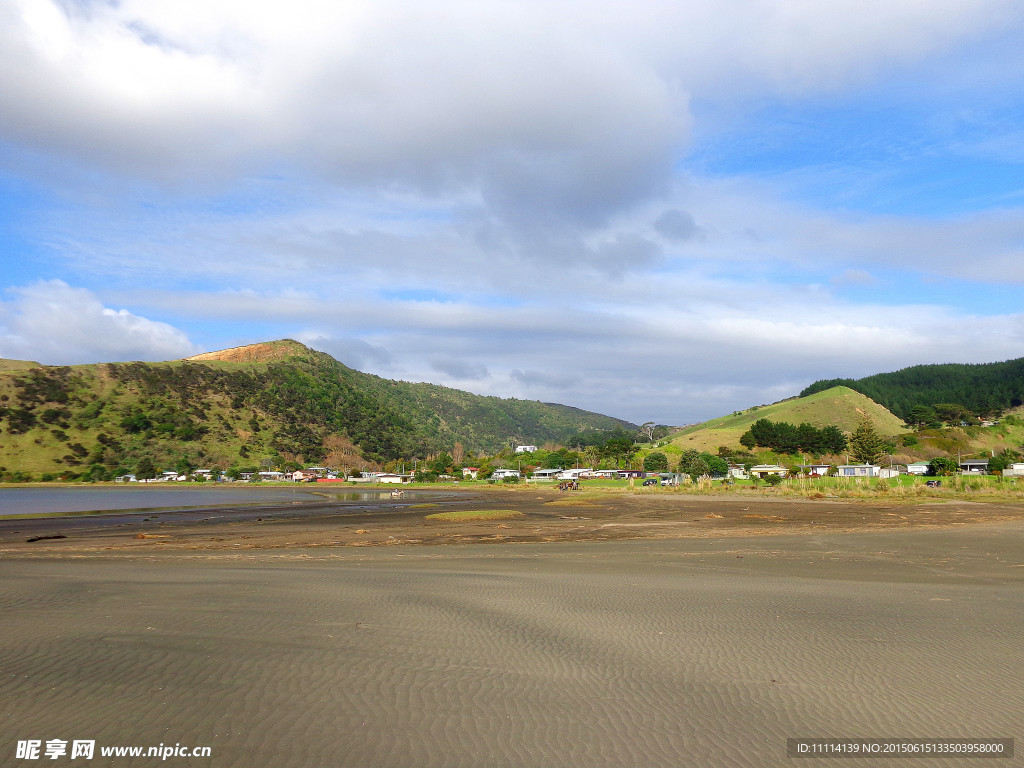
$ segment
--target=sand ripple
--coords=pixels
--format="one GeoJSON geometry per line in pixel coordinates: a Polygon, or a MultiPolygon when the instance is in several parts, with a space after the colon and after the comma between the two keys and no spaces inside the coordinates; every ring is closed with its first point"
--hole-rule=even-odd
{"type": "MultiPolygon", "coordinates": [[[[785,739],[790,736],[1016,736],[1024,700],[1018,681],[1023,600],[1020,567],[1001,578],[973,578],[969,572],[929,576],[930,552],[909,565],[897,556],[840,550],[835,537],[804,552],[735,541],[695,553],[688,542],[464,548],[413,556],[380,551],[331,562],[262,561],[257,565],[211,560],[24,561],[0,564],[4,631],[0,638],[7,751],[21,738],[95,738],[100,744],[190,743],[214,748],[207,766],[740,766],[785,765],[785,739]]],[[[160,761],[120,758],[115,765],[153,765],[160,761]]],[[[914,765],[955,765],[949,760],[918,761],[914,765]]]]}

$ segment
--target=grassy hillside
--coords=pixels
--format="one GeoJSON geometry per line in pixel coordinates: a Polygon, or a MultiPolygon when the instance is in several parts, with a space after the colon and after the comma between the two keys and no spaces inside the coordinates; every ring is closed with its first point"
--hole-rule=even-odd
{"type": "Polygon", "coordinates": [[[164,363],[113,363],[63,367],[49,366],[0,368],[0,466],[8,471],[47,472],[132,469],[145,459],[167,469],[181,465],[222,467],[286,461],[319,462],[328,454],[357,468],[360,464],[425,455],[462,444],[467,451],[496,450],[513,438],[536,444],[566,440],[582,431],[634,427],[624,421],[563,406],[479,396],[434,385],[393,382],[350,369],[332,358],[288,339],[232,349],[164,363]]]}
{"type": "Polygon", "coordinates": [[[915,406],[930,406],[940,403],[957,403],[978,414],[990,414],[1021,406],[1024,402],[1024,357],[1003,362],[984,364],[942,364],[913,366],[895,372],[878,374],[855,380],[843,379],[819,381],[806,388],[800,395],[805,396],[840,385],[849,387],[864,394],[904,419],[915,406]]]}
{"type": "Polygon", "coordinates": [[[39,363],[32,361],[13,360],[0,358],[0,372],[17,371],[25,370],[39,366],[39,363]]]}
{"type": "Polygon", "coordinates": [[[869,418],[882,435],[896,435],[906,430],[903,422],[889,411],[860,393],[842,385],[803,397],[794,398],[770,405],[754,407],[683,429],[672,436],[670,442],[675,448],[715,452],[719,446],[737,447],[741,436],[756,420],[764,418],[774,422],[788,422],[795,425],[805,422],[819,428],[832,424],[837,425],[848,433],[852,432],[864,417],[869,418]]]}

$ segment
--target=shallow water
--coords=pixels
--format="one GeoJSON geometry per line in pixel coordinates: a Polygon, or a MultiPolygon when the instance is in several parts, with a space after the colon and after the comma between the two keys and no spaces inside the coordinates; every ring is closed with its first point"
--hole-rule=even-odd
{"type": "Polygon", "coordinates": [[[374,501],[390,496],[390,491],[342,491],[333,489],[327,490],[311,485],[288,487],[212,486],[199,488],[157,487],[127,485],[118,487],[0,488],[0,518],[24,515],[39,516],[111,511],[170,509],[229,506],[251,506],[294,502],[353,501],[374,501]]]}

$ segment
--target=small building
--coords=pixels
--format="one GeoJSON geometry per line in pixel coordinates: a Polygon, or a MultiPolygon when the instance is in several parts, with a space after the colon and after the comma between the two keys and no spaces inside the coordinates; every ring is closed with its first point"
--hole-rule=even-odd
{"type": "Polygon", "coordinates": [[[591,476],[593,472],[592,468],[575,468],[561,471],[556,477],[559,480],[577,480],[591,476]]]}
{"type": "Polygon", "coordinates": [[[261,480],[266,481],[283,481],[287,479],[286,474],[280,471],[261,471],[257,473],[261,480]]]}
{"type": "Polygon", "coordinates": [[[562,468],[555,468],[551,469],[538,469],[533,472],[531,480],[534,481],[553,481],[562,472],[562,468]]]}
{"type": "Polygon", "coordinates": [[[730,463],[727,474],[727,478],[737,480],[747,480],[749,477],[744,466],[730,463]]]}
{"type": "Polygon", "coordinates": [[[826,476],[831,468],[831,465],[827,464],[811,464],[807,465],[799,465],[799,469],[805,474],[811,477],[821,477],[826,476]]]}
{"type": "Polygon", "coordinates": [[[907,465],[906,468],[906,473],[912,475],[927,475],[929,467],[928,462],[915,462],[907,465]]]}
{"type": "Polygon", "coordinates": [[[959,463],[961,473],[968,474],[988,474],[989,459],[977,459],[975,460],[964,460],[959,463]]]}
{"type": "Polygon", "coordinates": [[[538,447],[534,445],[520,445],[515,448],[515,453],[531,453],[537,451],[538,447]]]}
{"type": "Polygon", "coordinates": [[[619,470],[615,469],[603,469],[594,471],[592,474],[594,478],[607,479],[619,479],[621,476],[619,470]]]}
{"type": "Polygon", "coordinates": [[[1024,476],[1024,463],[1014,463],[1007,466],[1003,471],[1003,476],[1014,477],[1024,476]]]}
{"type": "Polygon", "coordinates": [[[492,475],[492,479],[496,481],[501,481],[508,477],[520,478],[521,476],[519,470],[515,469],[500,468],[495,470],[492,475]]]}
{"type": "Polygon", "coordinates": [[[859,464],[857,465],[839,465],[837,468],[837,474],[841,477],[879,477],[880,466],[868,464],[859,464]]]}
{"type": "Polygon", "coordinates": [[[410,475],[395,473],[380,473],[371,478],[372,482],[387,484],[402,484],[410,482],[412,478],[410,475]]]}
{"type": "Polygon", "coordinates": [[[464,467],[461,471],[464,479],[468,478],[476,480],[478,476],[479,468],[477,467],[464,467]]]}
{"type": "Polygon", "coordinates": [[[769,465],[756,465],[752,467],[749,472],[750,476],[762,479],[770,475],[775,475],[781,477],[786,477],[788,470],[778,465],[769,465]]]}

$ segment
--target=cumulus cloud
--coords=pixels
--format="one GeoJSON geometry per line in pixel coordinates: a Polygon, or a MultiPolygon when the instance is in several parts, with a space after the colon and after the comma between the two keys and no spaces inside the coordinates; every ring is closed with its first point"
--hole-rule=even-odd
{"type": "Polygon", "coordinates": [[[658,233],[670,241],[679,242],[685,242],[701,236],[703,232],[697,225],[692,214],[678,209],[670,209],[661,214],[654,223],[654,227],[658,233]]]}
{"type": "Polygon", "coordinates": [[[514,369],[508,373],[512,379],[531,388],[539,388],[547,390],[559,390],[574,386],[580,382],[580,377],[574,375],[530,370],[525,371],[514,369]]]}
{"type": "Polygon", "coordinates": [[[462,381],[477,381],[488,378],[489,374],[487,367],[483,365],[453,358],[432,358],[429,362],[432,369],[443,374],[451,379],[462,381]]]}
{"type": "MultiPolygon", "coordinates": [[[[1013,357],[1023,340],[1020,315],[979,316],[963,305],[923,306],[905,295],[895,306],[848,304],[842,298],[898,265],[915,276],[955,276],[969,286],[1024,282],[1022,211],[1012,195],[995,208],[941,216],[839,207],[837,191],[864,182],[862,168],[832,165],[771,173],[757,122],[741,141],[750,169],[715,161],[707,136],[748,119],[762,105],[843,102],[851,90],[929,65],[928,74],[961,72],[957,53],[987,34],[1009,36],[1021,25],[1016,0],[737,0],[529,3],[439,1],[419,8],[401,0],[297,0],[286,5],[268,0],[13,0],[0,4],[0,137],[7,166],[59,199],[28,226],[58,269],[34,274],[72,274],[128,304],[229,331],[231,343],[289,335],[356,367],[398,379],[437,380],[488,394],[556,399],[635,420],[687,421],[789,394],[816,378],[861,375],[941,358],[980,361],[1013,357]],[[829,190],[832,206],[807,190],[829,190]]],[[[47,281],[15,290],[1,311],[3,355],[60,361],[177,357],[195,350],[182,332],[129,312],[109,308],[85,288],[47,281]]],[[[960,151],[1012,159],[1013,120],[1005,120],[1002,142],[986,151],[981,130],[960,151]]],[[[993,82],[1018,90],[1019,70],[971,75],[972,91],[993,82]]],[[[783,149],[803,128],[796,124],[774,138],[783,149]]],[[[1019,46],[1007,45],[1002,60],[1019,61],[1019,46]]]]}
{"type": "Polygon", "coordinates": [[[68,364],[112,361],[177,359],[201,352],[181,331],[166,323],[151,320],[125,310],[106,307],[90,290],[72,287],[60,280],[51,280],[12,290],[15,299],[0,304],[0,356],[19,359],[29,359],[48,364],[68,364]]]}
{"type": "Polygon", "coordinates": [[[754,84],[793,94],[837,87],[895,61],[913,60],[1008,21],[1015,5],[1009,0],[969,0],[805,3],[794,0],[757,0],[723,7],[722,2],[561,3],[543,8],[543,21],[529,4],[444,0],[419,8],[401,0],[377,2],[198,0],[59,3],[54,0],[11,0],[0,11],[0,126],[5,139],[146,177],[183,179],[237,173],[241,167],[301,164],[343,184],[400,184],[426,192],[472,189],[502,218],[551,217],[593,223],[664,188],[679,148],[689,142],[691,93],[747,92],[754,84]]]}
{"type": "MultiPolygon", "coordinates": [[[[386,368],[393,362],[393,357],[387,349],[378,345],[371,344],[362,339],[351,337],[343,337],[317,332],[305,331],[295,334],[295,339],[310,347],[327,353],[351,368],[362,370],[386,368]]],[[[308,318],[308,313],[304,313],[303,317],[308,318]]]]}

